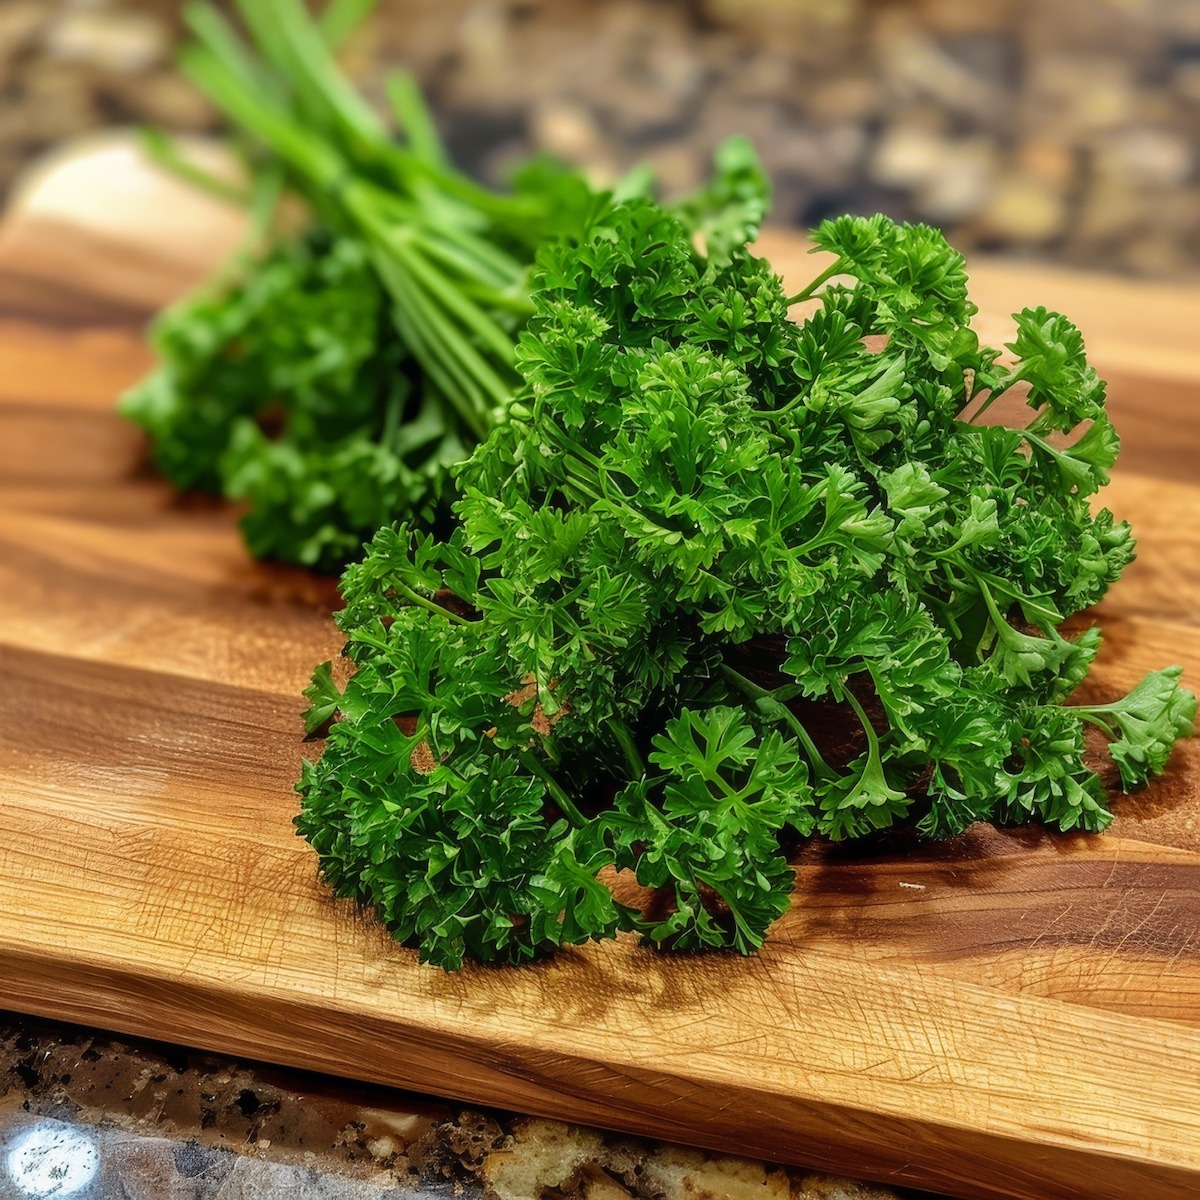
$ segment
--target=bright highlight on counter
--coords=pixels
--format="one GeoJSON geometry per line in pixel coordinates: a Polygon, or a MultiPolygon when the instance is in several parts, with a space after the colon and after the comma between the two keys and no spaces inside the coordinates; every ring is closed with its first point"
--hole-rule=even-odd
{"type": "Polygon", "coordinates": [[[30,1200],[67,1200],[81,1195],[94,1179],[99,1169],[100,1155],[95,1139],[87,1132],[57,1125],[40,1125],[19,1136],[11,1145],[5,1160],[5,1175],[0,1175],[0,1187],[6,1183],[15,1190],[15,1195],[30,1200]]]}

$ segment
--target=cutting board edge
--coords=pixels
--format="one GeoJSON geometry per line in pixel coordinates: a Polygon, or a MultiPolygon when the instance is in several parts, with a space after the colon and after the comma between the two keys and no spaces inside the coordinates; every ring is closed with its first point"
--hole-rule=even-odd
{"type": "MultiPolygon", "coordinates": [[[[979,1128],[978,1112],[970,1107],[961,1125],[826,1102],[798,1090],[786,1096],[771,1085],[728,1087],[716,1109],[691,1099],[713,1090],[710,1079],[603,1063],[585,1054],[548,1053],[516,1041],[508,1051],[493,1039],[447,1038],[445,1028],[393,1021],[351,1006],[333,1014],[341,1019],[329,1029],[330,1004],[319,997],[280,993],[268,1014],[260,1007],[261,996],[198,980],[136,977],[98,962],[73,961],[64,980],[62,957],[5,944],[0,934],[0,1004],[29,1015],[94,1024],[131,1036],[177,1042],[213,1052],[240,1054],[273,1064],[414,1091],[425,1091],[436,1071],[437,1095],[476,1104],[512,1108],[549,1119],[585,1121],[623,1133],[674,1140],[702,1149],[822,1170],[855,1173],[884,1184],[938,1189],[979,1200],[1093,1200],[1095,1180],[1103,1175],[1108,1200],[1189,1200],[1200,1192],[1200,1110],[1196,1115],[1196,1137],[1173,1141],[1176,1155],[1118,1153],[1066,1130],[1044,1138],[1031,1156],[1028,1138],[979,1128]],[[357,1039],[392,1046],[391,1055],[359,1056],[352,1063],[338,1051],[357,1040],[344,1024],[356,1024],[357,1039]],[[309,1023],[315,1036],[303,1039],[282,1032],[309,1023]],[[589,1077],[574,1090],[569,1081],[572,1071],[589,1077]],[[199,1022],[182,1019],[185,1013],[202,1014],[199,1022]],[[642,1093],[639,1102],[630,1104],[630,1091],[642,1093]],[[533,1067],[553,1066],[544,1077],[533,1067]]],[[[1038,1004],[1071,1007],[1060,1001],[1038,1000],[1038,1004]]]]}

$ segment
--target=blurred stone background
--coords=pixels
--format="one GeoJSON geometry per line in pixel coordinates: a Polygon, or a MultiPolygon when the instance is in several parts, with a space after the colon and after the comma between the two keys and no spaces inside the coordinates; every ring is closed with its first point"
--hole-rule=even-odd
{"type": "MultiPolygon", "coordinates": [[[[493,178],[517,157],[538,146],[610,177],[640,160],[652,163],[670,190],[686,189],[702,178],[714,143],[733,131],[751,135],[777,182],[775,221],[806,225],[837,211],[875,211],[942,224],[958,245],[1158,277],[1195,276],[1200,269],[1200,0],[381,0],[378,18],[345,51],[351,72],[373,90],[386,68],[404,64],[424,81],[459,162],[493,178]]],[[[171,70],[182,5],[161,0],[0,0],[0,192],[28,160],[62,138],[96,126],[145,122],[193,132],[217,127],[206,103],[171,70]]]]}

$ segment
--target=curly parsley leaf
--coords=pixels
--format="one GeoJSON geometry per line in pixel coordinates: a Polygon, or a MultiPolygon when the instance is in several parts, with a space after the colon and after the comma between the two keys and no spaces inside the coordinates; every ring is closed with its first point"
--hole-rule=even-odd
{"type": "Polygon", "coordinates": [[[1119,769],[1122,782],[1126,790],[1142,786],[1153,776],[1162,773],[1175,741],[1192,733],[1195,724],[1197,705],[1196,696],[1180,685],[1181,670],[1178,666],[1149,673],[1126,697],[1105,705],[1075,707],[1071,711],[1101,728],[1111,740],[1110,752],[1119,769]]]}

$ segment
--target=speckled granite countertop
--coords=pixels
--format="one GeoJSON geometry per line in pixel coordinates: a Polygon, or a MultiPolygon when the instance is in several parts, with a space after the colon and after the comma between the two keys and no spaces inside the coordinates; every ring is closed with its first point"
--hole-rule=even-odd
{"type": "Polygon", "coordinates": [[[621,1200],[625,1197],[730,1200],[898,1200],[898,1192],[553,1122],[471,1110],[389,1089],[344,1083],[304,1072],[287,1071],[0,1013],[0,1200],[368,1200],[434,1197],[499,1200],[621,1200]]]}
{"type": "MultiPolygon", "coordinates": [[[[671,191],[691,187],[705,174],[712,145],[730,131],[752,135],[776,181],[775,221],[805,225],[841,211],[882,211],[945,226],[960,249],[1036,253],[1039,258],[1165,277],[1192,276],[1200,269],[1200,5],[1194,0],[522,0],[380,0],[376,24],[347,49],[347,65],[377,98],[385,71],[403,63],[427,85],[459,164],[496,179],[518,155],[538,147],[609,176],[638,161],[649,161],[671,191]]],[[[183,131],[211,130],[216,120],[206,101],[171,68],[183,7],[174,0],[1,0],[0,22],[0,191],[33,155],[60,139],[113,123],[152,123],[183,131]]]]}

